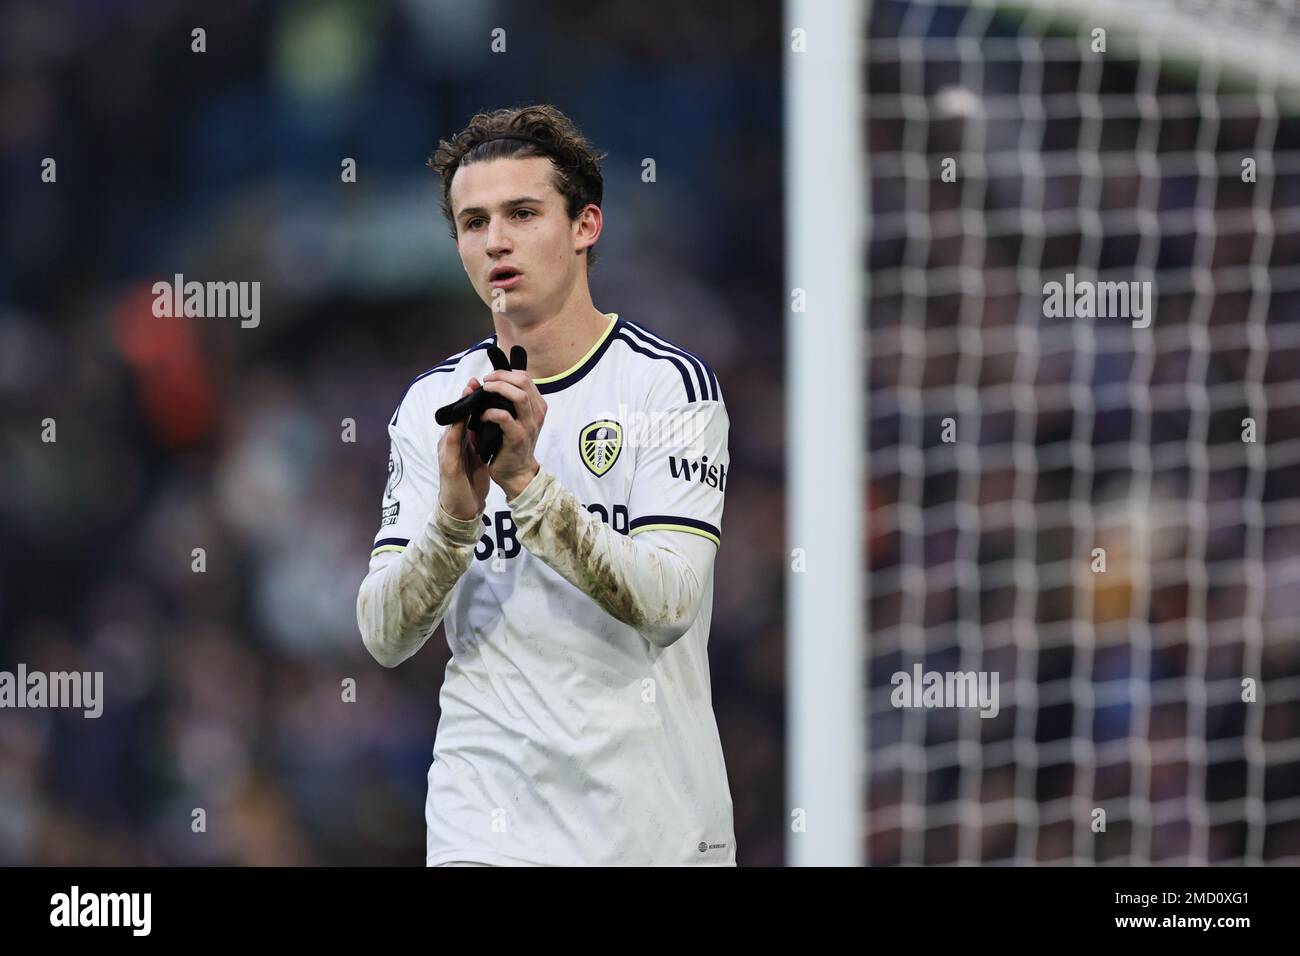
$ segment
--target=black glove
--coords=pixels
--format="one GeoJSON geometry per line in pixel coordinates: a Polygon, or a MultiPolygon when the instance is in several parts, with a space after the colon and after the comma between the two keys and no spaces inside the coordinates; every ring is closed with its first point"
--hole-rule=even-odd
{"type": "MultiPolygon", "coordinates": [[[[486,464],[501,450],[504,436],[499,424],[481,421],[481,414],[491,408],[501,408],[507,410],[513,418],[517,416],[513,403],[496,393],[480,388],[450,404],[439,408],[434,415],[438,425],[446,426],[468,418],[467,428],[475,434],[475,448],[481,460],[486,464]]],[[[509,360],[498,346],[490,345],[486,351],[495,370],[527,370],[527,357],[525,349],[517,345],[512,347],[509,360]]]]}

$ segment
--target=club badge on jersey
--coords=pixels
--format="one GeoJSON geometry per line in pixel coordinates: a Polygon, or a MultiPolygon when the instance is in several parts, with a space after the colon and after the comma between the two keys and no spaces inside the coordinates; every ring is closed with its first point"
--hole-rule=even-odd
{"type": "Polygon", "coordinates": [[[603,418],[586,426],[579,433],[579,448],[581,459],[591,473],[597,477],[601,477],[609,471],[617,461],[623,445],[623,429],[619,422],[603,418]]]}

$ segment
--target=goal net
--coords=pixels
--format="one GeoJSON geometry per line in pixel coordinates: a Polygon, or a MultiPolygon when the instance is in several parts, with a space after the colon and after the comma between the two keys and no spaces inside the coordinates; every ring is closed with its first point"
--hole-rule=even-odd
{"type": "Polygon", "coordinates": [[[865,12],[862,115],[865,155],[866,711],[864,859],[870,864],[1184,864],[1300,862],[1300,7],[1275,0],[992,3],[948,0],[871,0],[865,12]]]}

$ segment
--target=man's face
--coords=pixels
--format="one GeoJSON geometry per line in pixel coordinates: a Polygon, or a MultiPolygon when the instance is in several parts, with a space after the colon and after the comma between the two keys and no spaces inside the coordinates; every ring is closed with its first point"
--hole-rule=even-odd
{"type": "Polygon", "coordinates": [[[461,167],[453,177],[450,196],[457,232],[457,246],[464,267],[475,290],[489,307],[504,295],[504,312],[514,317],[541,316],[557,310],[564,304],[580,269],[585,269],[585,258],[574,254],[578,225],[567,216],[564,199],[553,184],[553,165],[546,156],[490,160],[461,167]],[[514,269],[513,276],[493,276],[494,270],[514,269]]]}

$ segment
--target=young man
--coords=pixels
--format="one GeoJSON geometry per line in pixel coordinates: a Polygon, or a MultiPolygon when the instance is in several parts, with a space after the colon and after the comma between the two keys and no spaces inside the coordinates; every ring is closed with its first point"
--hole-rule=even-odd
{"type": "Polygon", "coordinates": [[[469,280],[490,311],[496,334],[428,369],[410,384],[389,424],[391,452],[381,523],[356,609],[365,646],[381,664],[392,668],[414,654],[443,620],[452,656],[445,673],[426,809],[428,864],[735,865],[732,802],[711,700],[707,653],[713,572],[728,471],[728,419],[717,380],[705,362],[630,321],[594,308],[586,278],[602,228],[600,159],[569,120],[551,106],[481,113],[429,160],[443,184],[443,209],[469,280]],[[503,431],[502,449],[485,466],[465,422],[436,426],[434,411],[482,387],[511,401],[517,415],[493,408],[481,416],[503,431]],[[528,370],[494,371],[486,349],[524,347],[528,370]]]}

